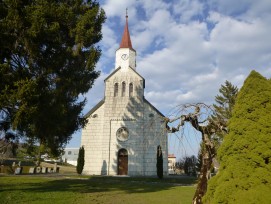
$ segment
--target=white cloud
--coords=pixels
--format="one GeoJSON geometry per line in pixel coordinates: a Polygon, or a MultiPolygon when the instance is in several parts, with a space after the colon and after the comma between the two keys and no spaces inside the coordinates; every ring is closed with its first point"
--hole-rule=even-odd
{"type": "Polygon", "coordinates": [[[87,103],[84,109],[83,113],[85,114],[89,111],[100,101],[104,98],[104,80],[108,75],[108,74],[101,72],[100,76],[96,80],[92,89],[88,90],[90,91],[83,96],[87,98],[87,103]]]}
{"type": "Polygon", "coordinates": [[[223,0],[219,1],[213,0],[204,1],[196,0],[189,1],[135,0],[128,1],[114,0],[108,0],[102,5],[105,10],[108,18],[103,27],[104,38],[101,44],[103,55],[98,65],[102,72],[101,76],[87,95],[89,102],[85,109],[88,111],[103,97],[104,89],[103,79],[107,76],[114,66],[114,58],[123,30],[125,19],[125,10],[128,6],[129,18],[129,28],[132,40],[133,46],[137,51],[137,70],[146,80],[145,97],[166,115],[172,108],[180,104],[198,102],[213,103],[221,84],[228,80],[238,87],[242,86],[244,80],[253,68],[267,78],[271,78],[271,46],[270,42],[271,24],[271,5],[270,0],[241,0],[237,3],[233,0],[223,0]]]}
{"type": "MultiPolygon", "coordinates": [[[[139,0],[140,4],[145,11],[147,18],[151,18],[149,17],[154,15],[152,14],[158,10],[164,9],[166,10],[170,8],[170,3],[167,3],[161,0],[151,1],[153,0],[139,0]]],[[[157,19],[158,21],[162,19],[157,19]]]]}
{"type": "Polygon", "coordinates": [[[271,30],[270,24],[268,24],[264,21],[260,19],[255,19],[250,22],[242,21],[228,16],[223,17],[217,18],[217,23],[215,27],[211,32],[210,37],[210,42],[212,49],[216,55],[219,68],[226,73],[227,77],[236,76],[234,75],[244,73],[247,75],[250,69],[255,69],[260,71],[260,72],[264,71],[264,66],[270,66],[270,59],[271,47],[269,43],[268,43],[271,30]]]}
{"type": "Polygon", "coordinates": [[[131,15],[130,8],[132,8],[136,1],[137,0],[122,1],[124,0],[107,0],[103,6],[102,4],[102,7],[105,11],[108,18],[116,16],[120,17],[124,17],[125,15],[126,8],[129,8],[129,16],[131,15]]]}
{"type": "MultiPolygon", "coordinates": [[[[181,92],[173,98],[173,103],[190,100],[197,100],[213,101],[213,96],[217,93],[220,86],[227,80],[232,80],[241,86],[242,82],[251,70],[255,69],[262,73],[267,73],[270,68],[270,59],[271,47],[268,41],[271,27],[267,20],[268,15],[262,15],[270,5],[264,0],[258,2],[257,4],[252,1],[240,1],[236,7],[236,2],[232,1],[220,1],[217,3],[209,0],[206,5],[201,1],[194,0],[190,1],[185,0],[172,3],[161,1],[140,1],[135,1],[127,2],[120,6],[120,1],[107,1],[105,7],[110,18],[116,16],[124,18],[120,11],[124,9],[128,6],[133,6],[133,17],[129,17],[130,31],[134,48],[137,50],[137,70],[146,80],[146,97],[150,100],[158,104],[167,104],[162,102],[160,96],[165,93],[171,95],[177,90],[181,92]],[[205,15],[201,20],[193,20],[194,17],[205,15]],[[248,20],[244,20],[245,16],[249,16],[248,20]],[[211,8],[206,13],[205,8],[211,8]],[[178,17],[184,18],[180,22],[178,17]],[[211,22],[212,28],[208,29],[211,22]],[[144,9],[140,12],[136,9],[144,9]],[[144,17],[137,15],[144,14],[144,17]]],[[[113,41],[111,36],[123,35],[119,33],[112,34],[113,28],[107,30],[108,45],[114,47],[117,42],[113,41]]],[[[108,46],[110,55],[108,57],[114,54],[108,46]]]]}
{"type": "Polygon", "coordinates": [[[214,11],[218,12],[224,15],[231,16],[232,16],[238,19],[242,19],[245,21],[249,21],[258,18],[270,19],[270,15],[271,5],[270,0],[257,0],[259,1],[251,0],[239,0],[237,5],[236,0],[223,0],[219,1],[215,0],[208,0],[207,3],[211,10],[214,11]]]}
{"type": "Polygon", "coordinates": [[[112,29],[107,25],[105,24],[102,29],[103,37],[102,42],[101,40],[103,50],[106,50],[106,52],[102,52],[103,56],[105,57],[114,58],[116,49],[118,48],[119,44],[116,40],[116,35],[112,29]]]}
{"type": "Polygon", "coordinates": [[[173,9],[173,13],[178,16],[180,16],[179,19],[180,22],[186,23],[188,22],[195,16],[203,15],[203,11],[204,7],[202,3],[197,0],[184,0],[180,1],[175,1],[173,5],[172,4],[173,9]]]}

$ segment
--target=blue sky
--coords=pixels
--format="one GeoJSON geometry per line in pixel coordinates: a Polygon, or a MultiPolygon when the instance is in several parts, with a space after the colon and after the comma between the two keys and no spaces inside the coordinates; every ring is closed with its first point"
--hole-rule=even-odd
{"type": "MultiPolygon", "coordinates": [[[[214,103],[214,98],[222,84],[227,80],[240,88],[244,81],[253,68],[267,78],[271,78],[271,45],[270,41],[271,25],[271,0],[265,0],[219,0],[166,0],[131,0],[127,1],[119,0],[106,0],[100,2],[107,15],[107,20],[103,27],[103,38],[99,45],[102,50],[102,56],[96,68],[102,72],[94,86],[86,95],[88,102],[84,110],[84,114],[103,98],[104,90],[103,80],[114,70],[115,52],[119,46],[125,21],[125,12],[128,7],[130,33],[133,46],[137,53],[137,71],[146,79],[145,97],[166,116],[177,114],[179,105],[190,103],[203,102],[210,105],[214,103]]],[[[197,154],[200,138],[198,134],[190,128],[185,128],[181,133],[169,136],[169,153],[174,153],[179,157],[186,155],[197,154]]],[[[81,132],[77,132],[67,147],[79,147],[81,132]]]]}

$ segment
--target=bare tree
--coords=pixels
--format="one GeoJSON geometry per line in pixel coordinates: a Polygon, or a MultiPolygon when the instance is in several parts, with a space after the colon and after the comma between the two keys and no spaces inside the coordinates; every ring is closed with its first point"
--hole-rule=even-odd
{"type": "Polygon", "coordinates": [[[183,115],[177,117],[172,119],[164,118],[166,124],[166,128],[169,133],[173,133],[179,131],[181,127],[183,127],[186,122],[189,122],[192,126],[194,128],[201,133],[203,145],[205,147],[202,153],[202,166],[200,172],[199,179],[196,191],[193,198],[193,204],[202,204],[202,199],[205,194],[207,190],[207,182],[210,177],[210,172],[213,161],[214,162],[216,154],[216,149],[211,139],[212,135],[216,134],[222,131],[226,131],[223,125],[218,121],[213,120],[210,116],[213,111],[211,107],[203,103],[198,103],[196,104],[190,104],[182,106],[183,110],[190,110],[194,109],[194,112],[183,115]],[[178,120],[180,120],[179,124],[175,127],[169,127],[168,123],[172,123],[178,120]]]}

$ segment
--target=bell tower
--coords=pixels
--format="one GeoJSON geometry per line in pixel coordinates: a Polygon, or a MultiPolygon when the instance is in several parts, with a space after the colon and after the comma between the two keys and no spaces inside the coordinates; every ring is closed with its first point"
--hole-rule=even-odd
{"type": "Polygon", "coordinates": [[[126,21],[122,38],[120,45],[120,46],[116,51],[116,56],[115,69],[119,68],[120,67],[124,70],[130,67],[135,70],[136,66],[136,51],[133,49],[132,44],[130,37],[128,26],[128,19],[127,8],[126,11],[126,21]]]}

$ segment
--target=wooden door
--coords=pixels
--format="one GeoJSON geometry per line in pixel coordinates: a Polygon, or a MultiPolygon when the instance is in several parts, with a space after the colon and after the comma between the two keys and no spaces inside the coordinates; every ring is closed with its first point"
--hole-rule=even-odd
{"type": "Polygon", "coordinates": [[[119,149],[118,156],[118,175],[128,175],[128,154],[126,149],[121,149],[120,151],[119,149]]]}

